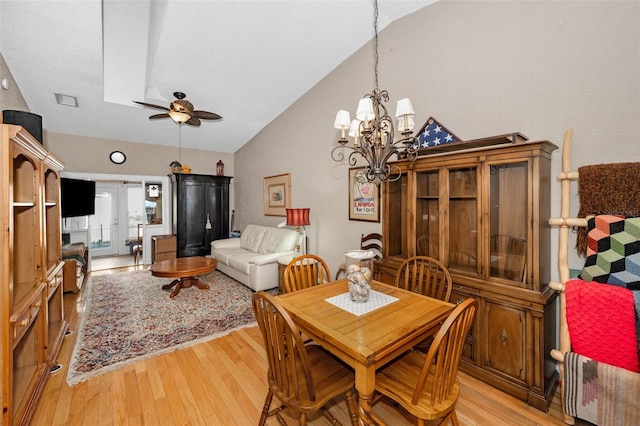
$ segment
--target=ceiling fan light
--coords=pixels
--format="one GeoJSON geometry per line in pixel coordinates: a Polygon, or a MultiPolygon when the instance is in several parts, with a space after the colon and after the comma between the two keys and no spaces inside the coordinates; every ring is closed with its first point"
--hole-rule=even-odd
{"type": "Polygon", "coordinates": [[[168,113],[171,118],[177,123],[184,123],[188,121],[191,117],[191,115],[186,113],[174,111],[169,111],[168,113]]]}

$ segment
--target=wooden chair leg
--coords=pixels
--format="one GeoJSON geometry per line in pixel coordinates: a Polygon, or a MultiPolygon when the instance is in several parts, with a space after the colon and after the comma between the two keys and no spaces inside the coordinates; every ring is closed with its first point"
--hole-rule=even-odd
{"type": "Polygon", "coordinates": [[[269,414],[269,407],[270,407],[273,395],[271,391],[269,391],[265,399],[265,401],[261,415],[258,425],[263,426],[264,425],[269,414]]]}
{"type": "Polygon", "coordinates": [[[349,415],[351,420],[352,426],[357,426],[359,422],[358,413],[353,391],[351,390],[344,393],[346,398],[349,415]]]}

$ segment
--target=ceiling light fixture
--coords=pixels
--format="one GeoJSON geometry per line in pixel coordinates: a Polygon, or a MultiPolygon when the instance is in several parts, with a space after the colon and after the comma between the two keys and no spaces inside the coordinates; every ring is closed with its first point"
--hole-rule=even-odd
{"type": "Polygon", "coordinates": [[[77,97],[56,93],[55,94],[56,102],[61,105],[71,106],[74,107],[78,107],[78,104],[77,97]]]}
{"type": "Polygon", "coordinates": [[[414,118],[415,114],[410,99],[406,98],[398,101],[396,115],[398,122],[398,130],[403,138],[394,142],[394,129],[393,120],[388,114],[384,104],[390,100],[387,90],[380,90],[378,86],[378,2],[374,0],[375,62],[375,88],[370,94],[366,94],[359,102],[355,120],[351,121],[349,112],[345,110],[338,111],[333,127],[341,130],[341,136],[336,147],[331,152],[332,159],[337,162],[345,160],[344,148],[351,150],[349,157],[349,164],[355,167],[360,156],[368,162],[365,168],[365,175],[368,181],[377,184],[385,182],[398,180],[401,176],[399,166],[389,166],[388,161],[395,154],[398,159],[408,159],[412,161],[416,159],[418,147],[414,145],[417,138],[411,136],[414,125],[414,118]],[[352,147],[347,145],[348,141],[345,134],[347,130],[354,139],[352,147]]]}

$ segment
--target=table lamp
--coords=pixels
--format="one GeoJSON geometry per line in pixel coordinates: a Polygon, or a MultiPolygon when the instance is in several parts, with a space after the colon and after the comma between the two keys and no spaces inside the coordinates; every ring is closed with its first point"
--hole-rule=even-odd
{"type": "Polygon", "coordinates": [[[310,208],[286,208],[286,226],[291,226],[296,227],[296,231],[298,232],[298,243],[296,246],[296,256],[300,254],[306,254],[306,233],[305,226],[310,225],[309,216],[310,212],[310,208]],[[302,227],[302,244],[300,244],[300,239],[301,229],[302,227]]]}

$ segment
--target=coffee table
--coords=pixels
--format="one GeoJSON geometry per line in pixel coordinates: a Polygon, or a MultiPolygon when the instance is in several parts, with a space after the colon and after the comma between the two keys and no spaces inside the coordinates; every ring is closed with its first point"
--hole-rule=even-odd
{"type": "Polygon", "coordinates": [[[182,288],[187,288],[194,285],[200,289],[209,289],[208,285],[203,283],[196,278],[196,276],[212,271],[217,267],[217,260],[205,257],[183,257],[185,258],[170,259],[158,262],[150,266],[150,270],[153,276],[167,278],[177,278],[170,283],[162,286],[162,290],[170,290],[175,286],[169,297],[173,298],[179,293],[182,288]]]}

